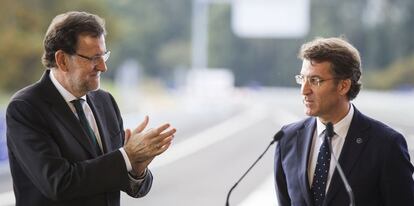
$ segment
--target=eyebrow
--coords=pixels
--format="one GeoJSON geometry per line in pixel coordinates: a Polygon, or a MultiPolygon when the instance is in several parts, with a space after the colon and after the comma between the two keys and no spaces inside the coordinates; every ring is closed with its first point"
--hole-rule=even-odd
{"type": "Polygon", "coordinates": [[[324,78],[318,75],[312,75],[308,76],[303,74],[299,74],[305,76],[308,78],[316,78],[314,77],[320,78],[324,78]]]}
{"type": "Polygon", "coordinates": [[[107,49],[106,51],[105,51],[102,53],[98,53],[92,56],[91,57],[91,58],[98,57],[105,55],[108,51],[107,49]]]}

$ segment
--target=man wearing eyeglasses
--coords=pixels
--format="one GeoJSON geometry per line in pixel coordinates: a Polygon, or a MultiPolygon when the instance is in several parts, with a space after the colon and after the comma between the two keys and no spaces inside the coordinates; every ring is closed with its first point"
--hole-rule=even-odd
{"type": "Polygon", "coordinates": [[[168,123],[144,132],[148,122],[148,117],[132,131],[128,129],[124,131],[122,119],[117,105],[110,93],[99,89],[100,83],[100,75],[107,70],[106,62],[110,54],[105,45],[105,37],[106,33],[103,19],[95,15],[84,12],[68,12],[55,17],[48,28],[44,41],[44,50],[43,63],[47,69],[39,81],[17,92],[12,98],[7,109],[7,139],[10,164],[17,206],[44,206],[55,205],[66,206],[70,205],[120,206],[120,190],[133,197],[142,197],[148,193],[152,184],[152,174],[147,168],[153,158],[167,150],[171,143],[175,130],[168,123]]]}
{"type": "Polygon", "coordinates": [[[303,62],[300,74],[295,76],[296,81],[301,87],[305,114],[311,117],[282,127],[284,134],[276,147],[275,160],[275,180],[277,196],[280,206],[319,206],[323,205],[344,206],[350,205],[348,194],[335,166],[334,155],[339,158],[339,162],[352,189],[355,200],[355,205],[374,206],[382,205],[391,206],[397,205],[402,206],[414,205],[414,184],[412,176],[414,169],[411,163],[405,139],[401,134],[382,123],[366,116],[359,111],[350,101],[356,97],[360,90],[361,62],[359,53],[351,44],[340,38],[318,38],[302,45],[299,55],[303,62]],[[333,136],[331,140],[333,155],[329,149],[330,144],[324,131],[328,122],[333,124],[333,136]]]}

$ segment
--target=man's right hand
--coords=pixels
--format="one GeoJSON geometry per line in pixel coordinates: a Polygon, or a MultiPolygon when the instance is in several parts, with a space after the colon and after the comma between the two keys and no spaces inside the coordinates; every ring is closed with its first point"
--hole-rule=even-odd
{"type": "MultiPolygon", "coordinates": [[[[133,167],[139,165],[148,165],[152,160],[156,156],[162,153],[168,149],[173,139],[176,128],[167,129],[171,126],[168,124],[164,124],[156,128],[151,129],[147,131],[144,130],[148,124],[148,116],[146,116],[143,122],[139,125],[131,133],[128,129],[126,132],[126,136],[124,148],[133,167]]],[[[134,171],[138,173],[141,171],[134,171]]]]}

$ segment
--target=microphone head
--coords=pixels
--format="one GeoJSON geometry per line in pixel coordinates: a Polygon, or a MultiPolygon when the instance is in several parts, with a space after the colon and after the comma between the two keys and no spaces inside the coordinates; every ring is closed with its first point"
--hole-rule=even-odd
{"type": "Polygon", "coordinates": [[[331,138],[334,136],[334,131],[333,124],[330,122],[329,121],[326,125],[326,135],[331,138]]]}
{"type": "Polygon", "coordinates": [[[280,130],[274,135],[273,140],[273,142],[279,141],[281,139],[284,134],[285,133],[281,130],[280,130]]]}

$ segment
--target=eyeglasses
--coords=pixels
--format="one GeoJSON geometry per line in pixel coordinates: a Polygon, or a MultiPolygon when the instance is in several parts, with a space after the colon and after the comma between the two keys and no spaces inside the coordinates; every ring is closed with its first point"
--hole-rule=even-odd
{"type": "Polygon", "coordinates": [[[302,85],[307,81],[311,86],[320,86],[322,82],[335,79],[339,79],[337,78],[322,79],[319,77],[315,76],[307,77],[309,76],[299,75],[295,75],[295,79],[297,84],[302,85]]]}
{"type": "Polygon", "coordinates": [[[90,61],[91,62],[95,65],[97,65],[102,58],[104,62],[106,62],[110,56],[111,51],[106,51],[103,55],[93,56],[94,57],[89,57],[76,53],[74,54],[76,55],[90,61]]]}

